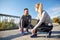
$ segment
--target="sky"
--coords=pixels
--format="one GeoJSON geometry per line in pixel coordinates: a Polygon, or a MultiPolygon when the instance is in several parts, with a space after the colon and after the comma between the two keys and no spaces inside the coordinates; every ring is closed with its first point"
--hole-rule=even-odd
{"type": "Polygon", "coordinates": [[[17,16],[22,16],[24,12],[24,8],[28,8],[29,9],[29,13],[32,17],[32,18],[36,19],[37,17],[37,12],[35,10],[35,4],[38,3],[42,3],[43,5],[43,10],[47,11],[47,12],[50,16],[52,18],[59,16],[60,16],[60,0],[0,0],[0,14],[5,14],[17,16]]]}

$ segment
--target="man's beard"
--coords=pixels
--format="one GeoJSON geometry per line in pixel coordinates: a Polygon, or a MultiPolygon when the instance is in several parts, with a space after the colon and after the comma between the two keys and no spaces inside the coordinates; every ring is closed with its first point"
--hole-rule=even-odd
{"type": "Polygon", "coordinates": [[[28,16],[30,14],[26,13],[25,16],[28,16]]]}

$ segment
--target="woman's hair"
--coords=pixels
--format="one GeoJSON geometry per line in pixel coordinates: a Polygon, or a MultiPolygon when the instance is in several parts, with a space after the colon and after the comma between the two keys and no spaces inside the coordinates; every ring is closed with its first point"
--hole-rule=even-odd
{"type": "Polygon", "coordinates": [[[41,4],[42,6],[42,3],[38,3],[35,5],[35,9],[36,7],[38,9],[41,4]]]}

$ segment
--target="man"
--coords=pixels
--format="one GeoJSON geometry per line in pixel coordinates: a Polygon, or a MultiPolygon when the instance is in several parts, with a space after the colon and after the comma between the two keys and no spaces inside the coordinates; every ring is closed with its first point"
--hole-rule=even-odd
{"type": "Polygon", "coordinates": [[[21,36],[22,34],[23,36],[25,31],[28,32],[28,27],[31,23],[31,15],[30,17],[28,8],[25,8],[24,11],[24,16],[23,14],[20,20],[20,27],[19,28],[21,32],[21,36]]]}
{"type": "Polygon", "coordinates": [[[51,19],[47,12],[43,10],[43,6],[41,2],[40,4],[36,4],[35,8],[38,13],[38,22],[34,28],[32,30],[32,36],[30,37],[37,37],[37,29],[40,28],[39,31],[41,31],[46,32],[44,31],[49,32],[49,36],[51,36],[51,31],[53,26],[52,23],[51,19]]]}

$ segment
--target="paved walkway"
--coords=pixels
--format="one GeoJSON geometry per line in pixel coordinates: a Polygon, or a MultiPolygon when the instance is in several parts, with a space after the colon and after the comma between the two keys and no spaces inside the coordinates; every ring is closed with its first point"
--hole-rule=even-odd
{"type": "Polygon", "coordinates": [[[36,38],[30,38],[30,36],[31,34],[26,35],[22,36],[21,36],[19,31],[17,30],[19,29],[13,30],[1,31],[0,32],[0,40],[60,40],[60,26],[58,25],[54,25],[52,32],[53,31],[51,38],[48,38],[44,37],[48,34],[47,33],[43,33],[43,32],[38,33],[38,37],[36,38]]]}

